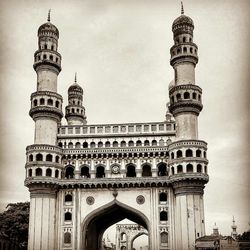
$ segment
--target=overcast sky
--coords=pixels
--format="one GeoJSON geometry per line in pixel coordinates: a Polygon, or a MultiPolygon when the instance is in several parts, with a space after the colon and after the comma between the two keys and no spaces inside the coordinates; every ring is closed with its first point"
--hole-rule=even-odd
{"type": "MultiPolygon", "coordinates": [[[[51,21],[60,30],[59,51],[62,56],[62,70],[58,79],[58,92],[64,96],[64,107],[67,102],[67,89],[74,79],[74,71],[78,72],[78,81],[84,89],[84,102],[86,109],[88,124],[99,123],[111,123],[164,121],[166,109],[165,105],[168,101],[168,84],[174,78],[173,70],[169,63],[170,56],[169,50],[173,43],[171,27],[174,19],[180,15],[180,1],[161,0],[149,1],[144,0],[74,1],[60,1],[2,0],[0,4],[0,31],[1,35],[0,86],[1,121],[0,126],[1,145],[0,186],[0,202],[2,209],[8,202],[25,201],[29,199],[29,193],[23,185],[25,172],[25,147],[33,143],[34,123],[28,114],[30,106],[30,94],[36,90],[36,75],[33,69],[33,55],[37,47],[37,28],[46,21],[48,9],[52,8],[51,21]]],[[[250,115],[249,88],[249,59],[250,1],[219,1],[184,0],[185,13],[193,19],[195,24],[194,41],[199,46],[199,62],[196,68],[196,82],[203,90],[203,102],[204,108],[199,117],[199,138],[208,142],[208,152],[210,180],[205,189],[205,217],[207,234],[211,233],[214,222],[216,222],[222,234],[230,234],[233,214],[235,217],[239,232],[247,231],[250,218],[250,174],[249,119],[250,115]]]]}

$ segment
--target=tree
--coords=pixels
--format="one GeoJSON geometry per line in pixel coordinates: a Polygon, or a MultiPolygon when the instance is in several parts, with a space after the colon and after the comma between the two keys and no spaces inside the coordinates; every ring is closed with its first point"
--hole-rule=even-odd
{"type": "Polygon", "coordinates": [[[0,232],[5,235],[9,241],[13,243],[14,241],[18,246],[19,248],[23,250],[27,249],[28,236],[29,218],[29,213],[30,203],[28,202],[20,202],[16,203],[11,203],[6,206],[7,210],[2,213],[0,213],[0,232]]]}

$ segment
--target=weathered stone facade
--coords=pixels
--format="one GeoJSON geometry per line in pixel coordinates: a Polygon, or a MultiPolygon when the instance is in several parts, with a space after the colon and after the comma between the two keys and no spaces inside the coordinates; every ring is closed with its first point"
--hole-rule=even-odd
{"type": "Polygon", "coordinates": [[[205,235],[203,194],[204,186],[208,181],[207,167],[208,161],[206,155],[207,143],[198,139],[198,116],[202,108],[201,98],[202,90],[195,83],[195,67],[198,61],[197,46],[193,42],[193,31],[194,27],[192,19],[183,14],[173,22],[174,46],[170,49],[171,55],[170,62],[175,71],[175,79],[169,86],[170,101],[165,121],[160,122],[116,124],[101,124],[91,125],[87,124],[83,99],[83,91],[76,79],[74,84],[70,86],[68,91],[69,97],[65,116],[68,122],[68,126],[62,126],[60,122],[63,116],[62,107],[62,97],[57,92],[57,77],[61,69],[61,56],[58,50],[59,31],[50,21],[40,26],[38,31],[39,47],[35,54],[34,68],[37,74],[37,91],[31,95],[31,107],[30,114],[35,122],[35,137],[34,144],[27,147],[26,179],[24,184],[29,188],[31,200],[30,205],[29,250],[66,249],[83,250],[96,250],[101,248],[103,232],[110,226],[126,218],[133,221],[147,229],[149,241],[149,249],[154,250],[166,249],[179,250],[194,249],[195,239],[205,235]]]}

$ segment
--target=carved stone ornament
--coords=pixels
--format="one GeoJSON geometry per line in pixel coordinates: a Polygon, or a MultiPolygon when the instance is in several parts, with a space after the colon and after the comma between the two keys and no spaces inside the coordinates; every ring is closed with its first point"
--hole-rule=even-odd
{"type": "Polygon", "coordinates": [[[112,168],[112,172],[113,174],[117,174],[120,173],[120,167],[117,165],[113,165],[112,168]]]}
{"type": "Polygon", "coordinates": [[[145,197],[143,195],[139,195],[138,197],[137,195],[136,202],[141,205],[142,203],[143,205],[145,201],[145,197]]]}
{"type": "Polygon", "coordinates": [[[94,197],[90,196],[89,195],[86,199],[87,204],[89,205],[93,205],[95,201],[94,197]]]}

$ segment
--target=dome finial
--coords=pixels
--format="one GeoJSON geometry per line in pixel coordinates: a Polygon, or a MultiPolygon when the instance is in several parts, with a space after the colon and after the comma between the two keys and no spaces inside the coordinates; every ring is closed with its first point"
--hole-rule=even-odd
{"type": "Polygon", "coordinates": [[[48,14],[48,16],[47,21],[50,22],[50,17],[51,9],[49,9],[48,14]]]}
{"type": "Polygon", "coordinates": [[[77,72],[75,72],[75,78],[74,82],[77,83],[77,72]]]}
{"type": "Polygon", "coordinates": [[[183,2],[181,0],[181,13],[183,16],[184,12],[183,2]]]}

